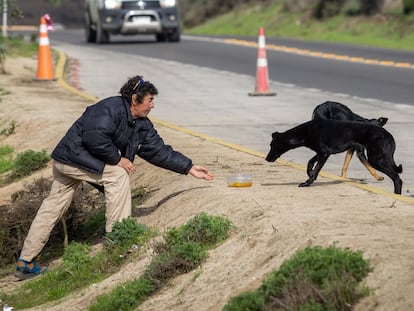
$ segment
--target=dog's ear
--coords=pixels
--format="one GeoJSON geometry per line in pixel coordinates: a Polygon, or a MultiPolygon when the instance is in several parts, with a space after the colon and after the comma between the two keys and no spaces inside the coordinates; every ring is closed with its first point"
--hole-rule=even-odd
{"type": "Polygon", "coordinates": [[[383,126],[387,123],[388,119],[389,118],[384,117],[380,117],[379,119],[378,117],[378,122],[379,122],[381,126],[383,126]]]}
{"type": "Polygon", "coordinates": [[[279,134],[279,132],[276,132],[272,133],[272,139],[275,139],[279,134]]]}

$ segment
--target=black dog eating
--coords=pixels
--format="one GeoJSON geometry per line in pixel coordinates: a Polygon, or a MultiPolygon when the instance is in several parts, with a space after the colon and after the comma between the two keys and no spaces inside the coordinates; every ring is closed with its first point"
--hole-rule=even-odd
{"type": "Polygon", "coordinates": [[[360,144],[366,149],[369,164],[389,177],[394,182],[394,193],[401,194],[402,186],[402,181],[399,176],[402,171],[402,165],[397,166],[394,161],[395,143],[394,139],[391,134],[382,127],[368,123],[352,121],[344,121],[321,119],[315,119],[299,125],[282,133],[276,132],[272,133],[272,140],[270,146],[270,151],[266,157],[266,161],[273,162],[283,154],[292,149],[300,147],[306,147],[316,152],[316,155],[309,160],[307,167],[308,180],[300,184],[299,187],[303,187],[310,186],[316,179],[320,171],[331,154],[339,153],[354,148],[355,144],[360,144]]]}

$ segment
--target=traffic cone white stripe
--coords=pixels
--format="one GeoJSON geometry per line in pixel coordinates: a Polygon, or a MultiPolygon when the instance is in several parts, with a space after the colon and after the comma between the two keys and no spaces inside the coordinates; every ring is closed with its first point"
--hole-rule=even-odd
{"type": "Polygon", "coordinates": [[[39,45],[42,46],[48,46],[49,44],[49,39],[47,38],[41,38],[43,37],[39,38],[39,45]]]}
{"type": "Polygon", "coordinates": [[[42,34],[47,33],[47,27],[48,26],[44,25],[41,24],[39,28],[39,33],[42,34]]]}
{"type": "Polygon", "coordinates": [[[257,61],[257,66],[260,67],[267,67],[267,59],[259,58],[257,61]]]}
{"type": "Polygon", "coordinates": [[[258,47],[261,48],[265,48],[266,43],[265,42],[265,37],[263,36],[259,36],[258,43],[258,47]]]}

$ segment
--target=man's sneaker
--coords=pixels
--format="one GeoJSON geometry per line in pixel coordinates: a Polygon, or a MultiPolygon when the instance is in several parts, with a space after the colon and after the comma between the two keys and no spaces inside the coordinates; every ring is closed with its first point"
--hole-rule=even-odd
{"type": "Polygon", "coordinates": [[[37,264],[35,260],[33,260],[30,262],[24,260],[20,258],[19,258],[17,262],[15,276],[20,280],[25,280],[39,275],[47,271],[47,267],[41,267],[37,264]]]}

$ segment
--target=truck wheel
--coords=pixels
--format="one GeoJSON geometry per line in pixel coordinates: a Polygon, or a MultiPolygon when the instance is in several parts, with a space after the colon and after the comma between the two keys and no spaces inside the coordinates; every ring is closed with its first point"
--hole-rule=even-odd
{"type": "Polygon", "coordinates": [[[167,39],[165,34],[163,33],[158,33],[157,32],[156,37],[157,42],[165,42],[167,39]]]}
{"type": "Polygon", "coordinates": [[[109,41],[109,33],[102,28],[102,25],[99,19],[97,20],[96,31],[96,43],[101,44],[108,43],[109,41]]]}
{"type": "Polygon", "coordinates": [[[91,26],[90,17],[88,12],[86,12],[84,16],[84,22],[85,38],[87,43],[92,43],[96,42],[96,32],[91,26]]]}
{"type": "Polygon", "coordinates": [[[172,32],[167,34],[168,41],[175,42],[179,42],[180,40],[180,30],[178,26],[177,28],[175,28],[172,32]]]}

